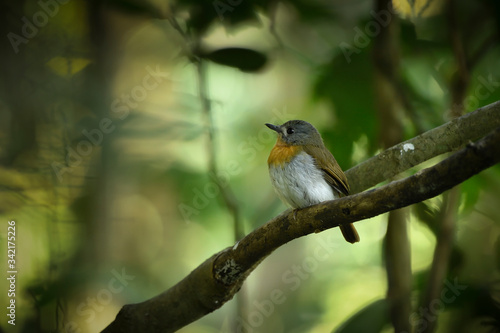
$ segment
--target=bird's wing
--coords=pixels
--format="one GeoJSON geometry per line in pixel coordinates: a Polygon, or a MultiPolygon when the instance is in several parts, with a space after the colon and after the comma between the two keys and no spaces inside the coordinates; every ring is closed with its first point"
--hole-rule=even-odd
{"type": "Polygon", "coordinates": [[[316,146],[307,145],[303,147],[305,152],[314,157],[315,161],[317,165],[323,172],[323,176],[329,185],[339,192],[345,194],[343,195],[348,195],[350,190],[347,180],[346,176],[337,162],[331,152],[324,148],[316,146]]]}

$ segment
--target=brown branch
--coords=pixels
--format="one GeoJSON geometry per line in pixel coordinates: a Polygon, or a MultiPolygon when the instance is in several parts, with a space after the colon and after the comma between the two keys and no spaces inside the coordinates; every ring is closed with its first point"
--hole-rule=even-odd
{"type": "MultiPolygon", "coordinates": [[[[457,216],[458,207],[460,203],[460,196],[461,192],[458,186],[443,194],[443,203],[442,201],[436,244],[434,251],[433,258],[425,289],[422,293],[422,300],[419,308],[428,309],[431,307],[434,300],[439,298],[443,288],[443,284],[448,272],[449,263],[452,252],[453,246],[455,225],[457,216]]],[[[436,328],[439,313],[435,313],[435,320],[429,321],[426,317],[421,317],[427,325],[422,332],[434,332],[436,328]]]]}
{"type": "MultiPolygon", "coordinates": [[[[408,100],[404,98],[406,93],[401,87],[399,44],[400,24],[398,16],[394,14],[388,25],[382,28],[380,32],[374,39],[373,50],[375,89],[377,112],[379,116],[380,130],[379,136],[383,147],[388,148],[400,142],[403,138],[402,110],[401,106],[408,100]]],[[[410,240],[407,229],[408,221],[406,208],[389,212],[387,220],[387,231],[384,239],[383,254],[387,278],[387,298],[390,318],[395,332],[410,332],[411,294],[412,281],[410,240]]],[[[374,0],[376,12],[391,11],[392,0],[374,0]]]]}
{"type": "Polygon", "coordinates": [[[389,179],[406,170],[439,155],[456,150],[471,141],[477,140],[500,125],[500,100],[451,121],[411,139],[396,145],[350,169],[346,173],[351,189],[351,193],[356,193],[376,185],[385,180],[389,179]]]}
{"type": "MultiPolygon", "coordinates": [[[[441,206],[441,211],[433,258],[426,287],[423,293],[421,308],[428,309],[434,300],[439,298],[448,269],[453,247],[453,237],[457,220],[457,214],[460,202],[461,187],[457,186],[452,189],[443,195],[443,202],[441,206]]],[[[457,3],[453,0],[448,1],[448,22],[451,40],[456,63],[457,70],[451,83],[451,111],[449,116],[456,118],[462,115],[464,111],[464,101],[466,96],[466,92],[470,82],[470,69],[467,62],[467,56],[457,20],[457,3]]],[[[435,319],[431,321],[426,320],[427,324],[423,331],[425,333],[430,333],[435,331],[437,324],[439,314],[436,314],[435,319]]]]}
{"type": "Polygon", "coordinates": [[[249,234],[232,247],[227,248],[208,259],[177,284],[158,296],[139,304],[125,305],[118,314],[116,318],[103,332],[107,333],[118,332],[172,332],[219,308],[234,296],[246,278],[259,263],[278,247],[294,239],[316,232],[320,232],[343,224],[352,223],[425,200],[441,193],[500,161],[500,127],[475,144],[470,144],[465,148],[432,167],[423,170],[408,178],[388,184],[379,188],[336,200],[329,201],[294,212],[285,212],[249,234]]]}
{"type": "Polygon", "coordinates": [[[457,69],[451,83],[451,112],[450,116],[453,118],[463,115],[465,108],[463,103],[465,98],[467,89],[470,81],[470,71],[467,65],[467,55],[465,51],[464,41],[459,28],[459,22],[457,22],[457,5],[455,0],[449,0],[447,14],[451,42],[457,69]]]}

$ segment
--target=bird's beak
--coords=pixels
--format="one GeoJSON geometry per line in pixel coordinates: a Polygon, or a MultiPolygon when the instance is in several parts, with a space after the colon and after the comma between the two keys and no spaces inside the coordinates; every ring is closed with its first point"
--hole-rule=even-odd
{"type": "Polygon", "coordinates": [[[281,133],[280,127],[272,124],[266,123],[265,125],[269,128],[277,132],[277,133],[281,133]]]}

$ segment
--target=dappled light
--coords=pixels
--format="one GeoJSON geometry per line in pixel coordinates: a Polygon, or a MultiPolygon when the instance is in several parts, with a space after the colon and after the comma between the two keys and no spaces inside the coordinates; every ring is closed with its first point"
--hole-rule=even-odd
{"type": "Polygon", "coordinates": [[[2,246],[1,332],[246,332],[296,333],[301,332],[491,332],[499,330],[500,170],[498,163],[500,116],[500,5],[495,1],[390,0],[330,1],[249,1],[23,0],[3,4],[0,91],[0,242],[2,246]],[[271,173],[277,191],[294,210],[282,202],[274,190],[268,168],[286,165],[269,157],[278,136],[292,135],[268,128],[265,124],[281,125],[295,118],[313,124],[338,166],[320,148],[319,140],[301,141],[289,151],[313,155],[292,174],[271,173]],[[318,200],[306,199],[312,192],[291,193],[299,181],[326,178],[318,200]],[[343,237],[338,227],[354,224],[360,239],[343,237]],[[339,200],[306,206],[338,196],[339,200]],[[279,182],[288,176],[286,188],[279,182]]]}

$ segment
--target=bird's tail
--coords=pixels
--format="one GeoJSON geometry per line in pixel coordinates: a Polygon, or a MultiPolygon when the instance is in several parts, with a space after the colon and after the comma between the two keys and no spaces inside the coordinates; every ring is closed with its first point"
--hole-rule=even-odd
{"type": "Polygon", "coordinates": [[[347,242],[351,243],[355,243],[360,241],[360,238],[353,224],[351,223],[352,224],[342,225],[339,226],[343,236],[347,242]]]}

